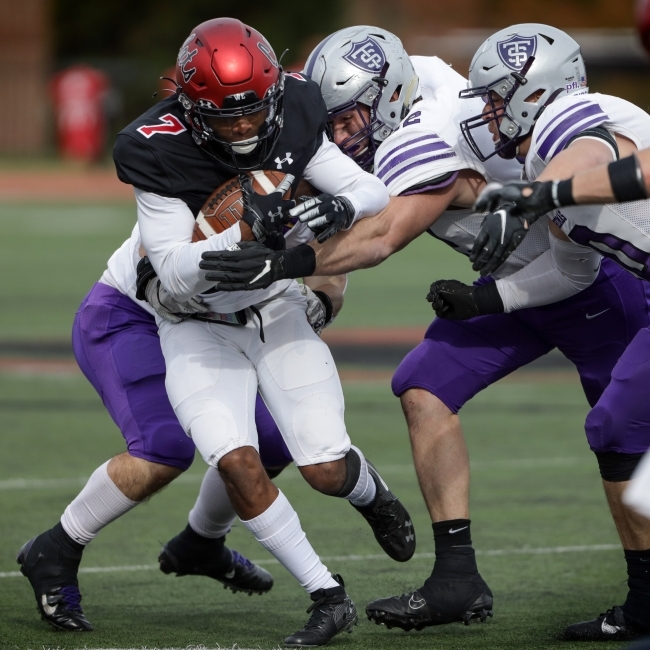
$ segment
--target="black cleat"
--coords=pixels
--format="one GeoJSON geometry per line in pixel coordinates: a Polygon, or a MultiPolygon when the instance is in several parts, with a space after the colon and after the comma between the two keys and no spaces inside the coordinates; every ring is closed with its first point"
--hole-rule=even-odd
{"type": "Polygon", "coordinates": [[[623,610],[619,607],[615,606],[595,619],[574,624],[567,627],[564,632],[564,640],[589,641],[606,641],[610,640],[617,641],[624,641],[639,638],[644,632],[638,627],[626,622],[623,610]]]}
{"type": "Polygon", "coordinates": [[[339,587],[318,590],[310,595],[313,603],[306,612],[311,613],[311,617],[303,628],[285,639],[284,643],[285,647],[310,647],[325,646],[339,633],[345,631],[351,633],[358,620],[356,608],[346,593],[341,575],[333,575],[334,579],[340,583],[339,587]]]}
{"type": "Polygon", "coordinates": [[[82,553],[69,553],[52,539],[52,530],[48,531],[30,540],[21,548],[17,557],[17,563],[21,565],[21,573],[27,577],[34,591],[41,618],[57,630],[72,631],[92,631],[93,627],[86,618],[80,604],[82,598],[78,587],[77,574],[82,553]]]}
{"type": "Polygon", "coordinates": [[[415,551],[416,544],[415,533],[411,518],[406,509],[388,487],[373,465],[367,460],[368,470],[375,483],[377,492],[373,503],[367,506],[354,506],[370,524],[376,539],[388,556],[397,561],[404,562],[410,560],[415,551]]]}
{"type": "Polygon", "coordinates": [[[439,592],[433,602],[428,602],[419,591],[374,601],[366,606],[366,613],[369,620],[374,620],[376,624],[384,624],[389,628],[398,627],[404,630],[421,630],[425,627],[460,622],[469,625],[471,620],[478,619],[482,622],[493,615],[493,600],[491,591],[478,573],[469,580],[441,580],[429,581],[428,588],[439,592]]]}
{"type": "Polygon", "coordinates": [[[230,589],[234,593],[242,591],[250,595],[254,593],[263,594],[271,590],[273,586],[273,577],[269,572],[257,566],[236,551],[228,549],[223,543],[223,538],[214,541],[213,545],[207,545],[203,544],[198,548],[187,542],[183,531],[167,543],[163,548],[158,558],[160,569],[166,574],[175,573],[177,577],[188,575],[197,575],[210,577],[222,583],[226,589],[230,589]]]}

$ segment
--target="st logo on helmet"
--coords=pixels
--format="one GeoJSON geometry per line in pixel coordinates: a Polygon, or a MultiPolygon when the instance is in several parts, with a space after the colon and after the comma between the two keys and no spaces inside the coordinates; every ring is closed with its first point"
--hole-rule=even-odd
{"type": "Polygon", "coordinates": [[[530,57],[535,55],[537,48],[537,37],[534,35],[530,37],[521,36],[515,33],[511,38],[497,43],[497,49],[499,57],[504,64],[509,68],[516,71],[521,71],[525,63],[530,57]]]}

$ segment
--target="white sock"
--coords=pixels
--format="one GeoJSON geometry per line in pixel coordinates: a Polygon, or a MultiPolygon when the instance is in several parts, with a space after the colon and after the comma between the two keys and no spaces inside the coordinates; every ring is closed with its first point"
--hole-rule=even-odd
{"type": "Polygon", "coordinates": [[[297,513],[281,491],[273,504],[262,514],[250,520],[242,522],[255,537],[298,581],[309,594],[319,589],[335,587],[339,584],[333,579],[330,573],[320,560],[302,530],[297,513]]]}
{"type": "Polygon", "coordinates": [[[197,500],[189,515],[189,524],[196,533],[207,538],[221,538],[229,532],[236,515],[227,493],[225,485],[217,469],[213,467],[208,467],[201,486],[197,500]]]}
{"type": "Polygon", "coordinates": [[[376,495],[376,485],[371,475],[369,474],[367,462],[362,452],[355,446],[350,447],[357,453],[361,460],[361,469],[359,478],[354,488],[346,498],[354,505],[359,506],[365,506],[371,504],[376,495]]]}
{"type": "Polygon", "coordinates": [[[98,534],[101,529],[133,508],[139,503],[128,498],[123,494],[108,475],[107,468],[109,460],[93,473],[80,493],[66,508],[61,518],[61,524],[68,535],[75,541],[83,545],[87,544],[98,534]]]}

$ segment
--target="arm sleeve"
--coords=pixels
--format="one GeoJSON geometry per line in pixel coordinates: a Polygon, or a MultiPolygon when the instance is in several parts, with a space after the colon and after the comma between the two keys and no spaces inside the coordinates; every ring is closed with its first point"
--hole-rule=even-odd
{"type": "Polygon", "coordinates": [[[319,148],[306,167],[304,173],[304,178],[320,191],[347,198],[355,208],[355,221],[368,216],[372,216],[379,213],[388,205],[389,199],[388,190],[381,180],[363,170],[350,158],[341,152],[336,145],[323,136],[323,143],[319,148]]]}
{"type": "Polygon", "coordinates": [[[240,242],[241,236],[240,228],[236,225],[203,241],[191,243],[192,233],[195,221],[191,211],[181,199],[163,197],[135,188],[138,220],[143,246],[163,285],[177,301],[184,301],[211,288],[216,283],[205,280],[205,272],[198,268],[203,251],[212,251],[223,250],[232,244],[240,242]]]}
{"type": "Polygon", "coordinates": [[[550,248],[526,266],[510,276],[496,281],[496,285],[504,305],[505,312],[549,304],[568,298],[587,288],[596,280],[600,267],[601,256],[591,248],[560,240],[549,232],[550,248]]]}

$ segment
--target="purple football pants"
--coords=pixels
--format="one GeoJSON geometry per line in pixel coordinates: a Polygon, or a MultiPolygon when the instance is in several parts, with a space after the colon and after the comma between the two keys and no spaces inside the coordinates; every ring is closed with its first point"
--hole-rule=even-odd
{"type": "Polygon", "coordinates": [[[611,260],[604,259],[599,275],[593,285],[575,296],[553,304],[509,313],[483,316],[464,321],[434,320],[421,343],[405,357],[393,376],[392,390],[398,397],[411,388],[421,388],[438,397],[453,413],[457,413],[468,400],[489,385],[556,348],[576,366],[587,399],[592,409],[587,418],[585,429],[591,449],[598,452],[606,451],[630,454],[645,452],[650,446],[650,329],[650,284],[634,277],[611,260]]]}
{"type": "MultiPolygon", "coordinates": [[[[129,454],[150,461],[186,470],[194,460],[195,446],[180,425],[169,402],[165,388],[165,364],[154,318],[129,298],[114,288],[97,282],[81,304],[73,323],[72,342],[75,357],[82,371],[98,393],[112,418],[124,436],[129,454]]],[[[266,468],[280,469],[293,461],[272,416],[258,394],[256,406],[256,420],[261,460],[266,468]]]]}

